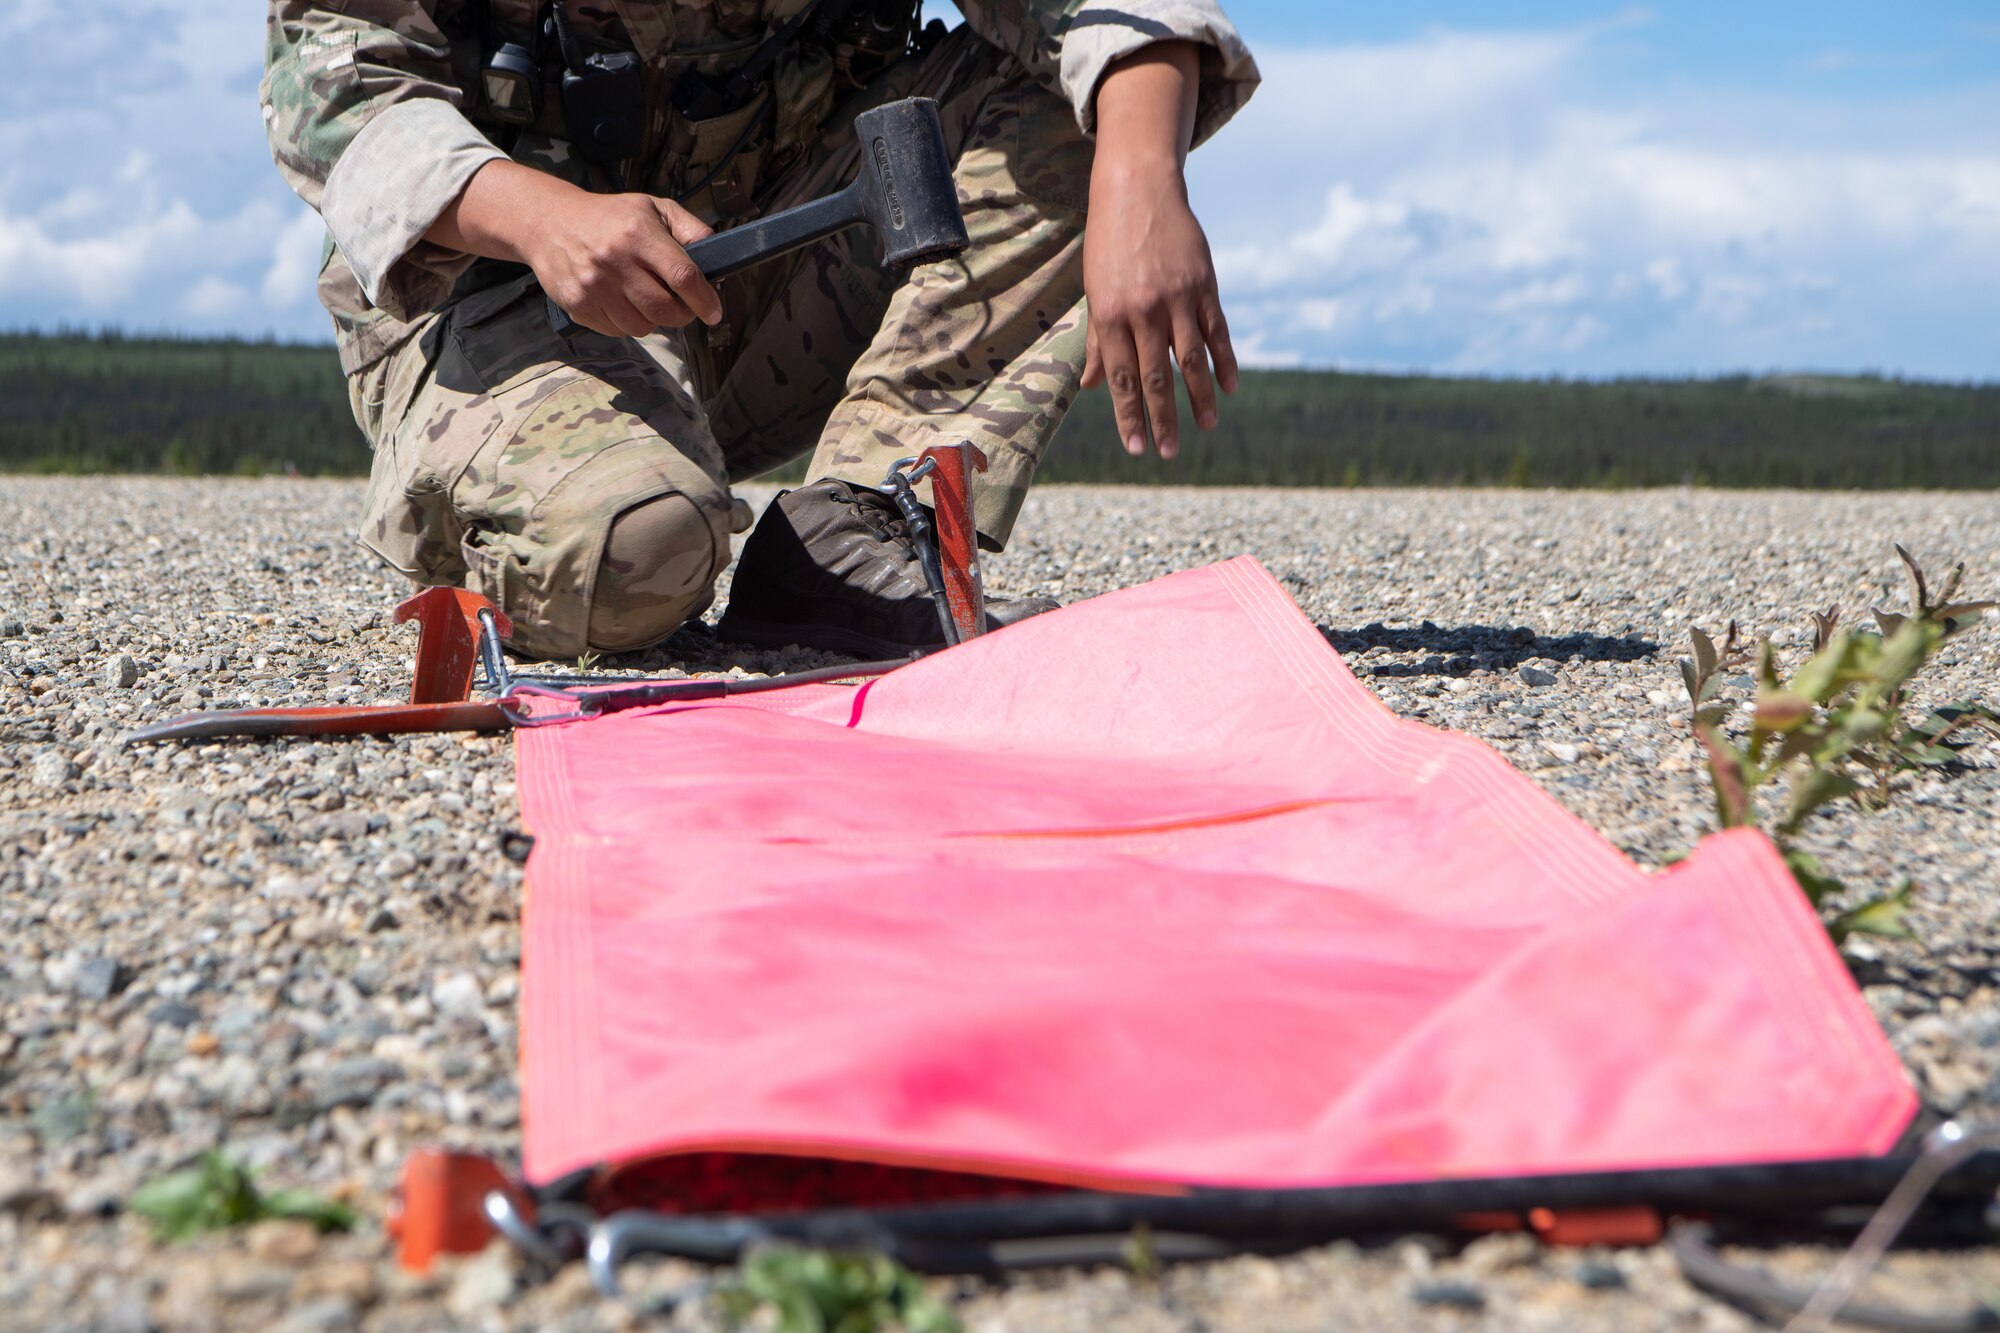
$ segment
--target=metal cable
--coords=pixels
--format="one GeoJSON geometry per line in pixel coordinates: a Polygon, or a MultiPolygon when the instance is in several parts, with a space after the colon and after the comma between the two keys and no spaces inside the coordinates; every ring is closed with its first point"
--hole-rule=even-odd
{"type": "MultiPolygon", "coordinates": [[[[1797,1316],[1787,1328],[1800,1327],[1815,1298],[1815,1289],[1788,1284],[1762,1271],[1727,1262],[1713,1247],[1713,1230],[1705,1223],[1684,1223],[1673,1228],[1669,1248],[1684,1278],[1693,1286],[1735,1304],[1772,1314],[1797,1316]]],[[[1916,1311],[1865,1302],[1844,1301],[1837,1316],[1845,1323],[1897,1333],[1978,1333],[1985,1330],[2000,1330],[2000,1316],[1982,1307],[1951,1311],[1916,1311]]]]}
{"type": "MultiPolygon", "coordinates": [[[[1983,1148],[2000,1146],[2000,1130],[1993,1127],[1968,1128],[1949,1120],[1926,1134],[1918,1157],[1871,1218],[1848,1250],[1787,1328],[1785,1333],[1820,1333],[1835,1316],[1854,1320],[1849,1300],[1908,1223],[1912,1215],[1943,1177],[1960,1167],[1983,1148]]],[[[1979,1326],[2000,1328],[2000,1318],[1979,1326]]]]}

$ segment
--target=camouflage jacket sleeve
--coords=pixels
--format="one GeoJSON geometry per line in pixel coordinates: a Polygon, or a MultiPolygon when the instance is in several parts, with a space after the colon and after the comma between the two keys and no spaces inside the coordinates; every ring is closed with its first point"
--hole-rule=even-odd
{"type": "Polygon", "coordinates": [[[449,46],[422,0],[269,0],[266,69],[259,96],[273,154],[289,185],[319,213],[370,302],[398,319],[411,320],[441,303],[472,257],[424,241],[423,234],[481,166],[503,156],[458,110],[463,94],[452,77],[449,46]]]}
{"type": "Polygon", "coordinates": [[[1171,40],[1192,40],[1203,48],[1195,143],[1204,142],[1248,100],[1260,80],[1258,69],[1242,39],[1216,0],[956,0],[974,31],[1013,54],[1030,72],[1061,91],[1075,108],[1080,126],[1087,135],[1095,132],[1097,91],[1110,64],[1150,44],[1171,40]]]}

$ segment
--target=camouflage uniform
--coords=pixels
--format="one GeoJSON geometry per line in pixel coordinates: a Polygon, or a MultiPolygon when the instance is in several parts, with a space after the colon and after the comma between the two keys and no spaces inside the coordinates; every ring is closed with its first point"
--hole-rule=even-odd
{"type": "MultiPolygon", "coordinates": [[[[1204,45],[1197,139],[1219,128],[1256,86],[1255,65],[1212,0],[959,0],[970,22],[884,70],[858,76],[836,48],[793,42],[769,76],[770,92],[738,112],[691,124],[674,111],[668,94],[688,67],[725,74],[808,0],[572,0],[569,11],[588,45],[638,52],[647,70],[647,142],[625,165],[624,187],[676,198],[719,229],[827,193],[857,171],[852,116],[887,100],[920,94],[938,99],[973,248],[960,259],[895,275],[877,266],[872,234],[854,230],[723,282],[724,323],[625,339],[553,331],[528,270],[445,250],[422,235],[506,139],[478,117],[480,39],[459,0],[271,0],[263,109],[275,156],[290,185],[326,219],[330,241],[318,288],[332,315],[357,417],[376,450],[360,539],[417,583],[467,585],[503,606],[517,627],[516,647],[548,657],[649,644],[704,608],[744,518],[728,487],[815,448],[810,475],[876,484],[893,460],[934,443],[973,439],[993,460],[974,501],[982,536],[1003,545],[1042,451],[1076,392],[1084,355],[1081,256],[1096,88],[1108,64],[1152,42],[1181,37],[1204,45]]],[[[599,191],[607,176],[568,151],[557,110],[546,108],[539,122],[509,137],[512,159],[599,191]]],[[[538,0],[490,0],[490,27],[504,40],[530,30],[538,0]]]]}

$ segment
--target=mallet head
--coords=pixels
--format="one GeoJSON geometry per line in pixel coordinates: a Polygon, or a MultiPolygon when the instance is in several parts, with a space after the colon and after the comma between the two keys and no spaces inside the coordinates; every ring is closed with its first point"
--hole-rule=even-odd
{"type": "Polygon", "coordinates": [[[958,255],[970,246],[935,100],[913,97],[864,112],[854,121],[861,148],[862,168],[856,183],[869,220],[881,236],[886,267],[899,269],[958,255]]]}
{"type": "MultiPolygon", "coordinates": [[[[866,111],[855,120],[862,164],[853,182],[839,192],[707,237],[688,246],[686,252],[708,278],[719,280],[759,262],[793,250],[864,221],[874,226],[881,237],[884,266],[897,270],[958,255],[970,247],[936,102],[926,98],[911,98],[866,111]]],[[[576,323],[550,299],[546,303],[552,328],[566,336],[576,323]]]]}

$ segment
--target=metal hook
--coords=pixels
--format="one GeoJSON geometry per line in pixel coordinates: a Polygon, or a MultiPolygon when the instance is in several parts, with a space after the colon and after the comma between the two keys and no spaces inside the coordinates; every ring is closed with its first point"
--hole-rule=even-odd
{"type": "Polygon", "coordinates": [[[619,1297],[618,1266],[632,1254],[643,1252],[665,1253],[710,1262],[733,1262],[748,1245],[771,1238],[763,1225],[747,1220],[677,1216],[630,1209],[599,1220],[590,1227],[586,1251],[587,1267],[597,1291],[608,1300],[619,1297]]]}
{"type": "Polygon", "coordinates": [[[485,687],[489,693],[504,695],[510,691],[512,683],[511,670],[507,667],[496,615],[492,608],[486,606],[477,612],[480,631],[478,647],[480,661],[485,679],[485,687]]]}
{"type": "Polygon", "coordinates": [[[914,491],[914,484],[935,472],[938,464],[934,457],[904,457],[894,463],[878,490],[891,497],[902,517],[940,621],[942,641],[947,646],[955,645],[961,639],[951,611],[943,568],[936,540],[935,528],[914,491]]]}
{"type": "Polygon", "coordinates": [[[551,1268],[560,1266],[565,1258],[562,1252],[537,1226],[522,1215],[510,1191],[501,1188],[487,1192],[482,1201],[483,1214],[497,1232],[535,1260],[551,1268]]]}
{"type": "Polygon", "coordinates": [[[917,456],[909,456],[895,460],[879,489],[884,494],[894,495],[908,490],[935,471],[937,464],[935,459],[924,459],[920,462],[917,456]]]}
{"type": "Polygon", "coordinates": [[[1945,1121],[1925,1136],[1920,1154],[1799,1313],[1785,1326],[1785,1333],[1820,1333],[1845,1308],[1861,1284],[1873,1271],[1917,1209],[1941,1179],[1981,1150],[2000,1146],[2000,1127],[1982,1126],[1968,1128],[1955,1121],[1945,1121]]]}
{"type": "Polygon", "coordinates": [[[601,715],[603,706],[590,695],[515,679],[506,695],[498,700],[498,705],[509,722],[516,728],[534,728],[590,719],[601,715]],[[568,705],[566,709],[544,713],[535,712],[526,701],[535,698],[559,700],[568,705]]]}

